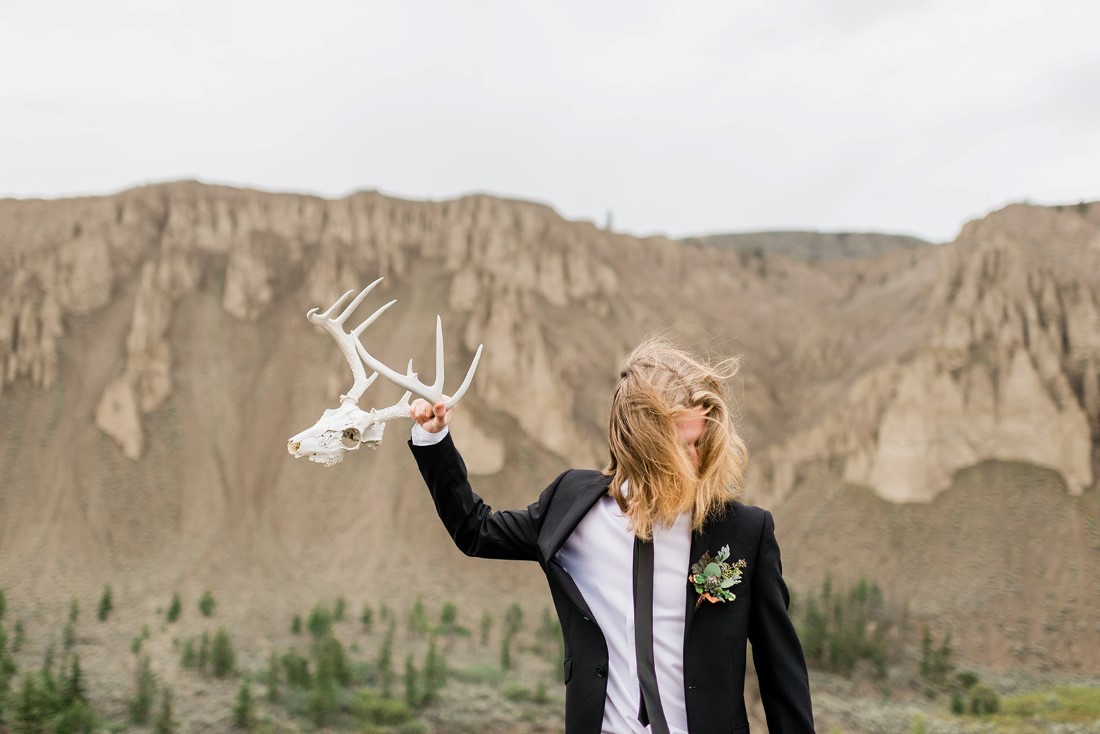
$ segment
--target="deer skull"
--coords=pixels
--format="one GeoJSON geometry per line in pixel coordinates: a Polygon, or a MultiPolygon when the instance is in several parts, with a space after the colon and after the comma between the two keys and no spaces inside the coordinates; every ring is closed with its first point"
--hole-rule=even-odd
{"type": "Polygon", "coordinates": [[[351,369],[354,380],[352,388],[346,395],[340,395],[340,407],[327,409],[313,426],[288,440],[288,452],[296,458],[304,457],[328,467],[340,462],[347,452],[356,450],[364,444],[374,449],[381,443],[386,421],[398,418],[409,418],[410,396],[415,393],[432,403],[443,402],[449,408],[461,399],[471,382],[482,352],[480,344],[463,382],[454,396],[444,400],[443,390],[444,368],[441,318],[437,317],[436,344],[436,381],[430,386],[420,382],[410,363],[404,376],[376,360],[364,347],[359,339],[364,330],[396,301],[389,301],[349,333],[343,329],[344,322],[382,278],[379,278],[360,292],[338,317],[331,316],[355,291],[348,291],[323,313],[318,315],[316,307],[307,313],[307,319],[325,330],[335,338],[351,369]],[[379,374],[407,390],[398,402],[386,408],[364,411],[358,407],[358,400],[379,374]],[[368,379],[364,365],[375,371],[368,379]]]}

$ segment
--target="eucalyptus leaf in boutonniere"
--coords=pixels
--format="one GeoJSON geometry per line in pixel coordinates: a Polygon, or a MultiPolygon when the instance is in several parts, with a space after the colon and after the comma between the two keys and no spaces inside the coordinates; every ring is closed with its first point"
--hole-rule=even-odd
{"type": "Polygon", "coordinates": [[[709,550],[695,563],[691,566],[689,578],[699,596],[695,605],[697,609],[705,599],[712,603],[734,601],[737,596],[731,592],[732,587],[740,583],[743,571],[747,565],[746,559],[741,559],[731,564],[727,562],[729,555],[729,545],[721,547],[716,557],[711,557],[709,550]]]}

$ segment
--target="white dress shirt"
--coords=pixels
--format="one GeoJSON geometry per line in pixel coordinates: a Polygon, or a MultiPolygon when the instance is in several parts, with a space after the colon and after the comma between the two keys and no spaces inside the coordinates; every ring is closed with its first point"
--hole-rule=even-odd
{"type": "MultiPolygon", "coordinates": [[[[634,535],[629,526],[629,520],[612,497],[605,495],[599,499],[567,539],[556,557],[573,579],[590,608],[607,644],[609,656],[608,682],[602,730],[606,734],[648,734],[650,727],[643,727],[638,719],[640,697],[634,629],[633,576],[634,535]]],[[[662,706],[672,734],[688,734],[683,672],[683,647],[686,609],[685,586],[690,565],[690,517],[683,513],[670,528],[654,527],[653,631],[655,667],[662,706]]],[[[447,428],[433,435],[414,423],[412,437],[414,445],[428,445],[440,442],[449,433],[447,428]]]]}

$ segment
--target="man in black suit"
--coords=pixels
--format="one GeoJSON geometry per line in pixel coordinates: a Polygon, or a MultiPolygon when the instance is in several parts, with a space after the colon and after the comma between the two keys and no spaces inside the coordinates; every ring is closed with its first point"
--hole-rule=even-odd
{"type": "Polygon", "coordinates": [[[538,561],[546,575],[565,639],[566,729],[569,734],[714,734],[750,731],[743,694],[747,643],[751,642],[764,709],[771,734],[812,734],[814,727],[804,655],[787,611],[789,600],[770,512],[738,503],[747,454],[722,395],[722,385],[736,370],[735,360],[708,366],[664,342],[644,342],[624,362],[612,401],[609,434],[610,465],[602,471],[571,470],[561,474],[526,510],[493,512],[471,489],[464,464],[448,433],[449,410],[417,399],[410,410],[416,422],[410,446],[442,520],[458,547],[469,556],[538,561]]]}

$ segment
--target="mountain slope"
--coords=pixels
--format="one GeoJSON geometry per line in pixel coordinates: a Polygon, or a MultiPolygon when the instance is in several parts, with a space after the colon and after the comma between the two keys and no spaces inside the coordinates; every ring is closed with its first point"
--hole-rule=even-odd
{"type": "MultiPolygon", "coordinates": [[[[1044,495],[1054,516],[1087,529],[1070,534],[1070,552],[1037,541],[1029,549],[1046,568],[1100,569],[1092,536],[1098,427],[1096,287],[1100,205],[1063,210],[1013,206],[971,225],[950,245],[891,250],[876,257],[816,265],[768,252],[750,258],[728,248],[623,236],[567,221],[545,206],[478,196],[437,203],[401,201],[366,192],[335,201],[180,182],[76,201],[0,201],[0,438],[0,583],[54,603],[113,579],[121,593],[139,597],[217,584],[235,609],[300,605],[335,587],[400,599],[416,590],[390,580],[401,558],[441,570],[435,593],[482,604],[506,584],[529,592],[542,588],[535,568],[462,559],[436,524],[423,519],[433,511],[402,443],[409,423],[394,423],[379,450],[359,452],[330,471],[285,455],[285,439],[313,423],[350,386],[351,374],[331,339],[306,321],[304,311],[385,275],[362,316],[393,297],[399,302],[363,336],[374,354],[398,369],[410,358],[429,373],[434,315],[442,313],[451,388],[481,342],[486,355],[456,419],[455,434],[482,491],[497,506],[525,506],[565,466],[601,466],[607,399],[622,355],[644,334],[664,328],[700,350],[745,357],[736,392],[753,458],[748,499],[777,510],[792,581],[809,584],[835,569],[893,557],[899,523],[915,522],[936,546],[949,542],[923,517],[963,492],[967,514],[995,513],[1013,495],[959,489],[957,475],[992,459],[1045,467],[1065,484],[1044,495]],[[892,522],[822,531],[818,517],[860,518],[861,495],[829,489],[856,485],[892,522]],[[857,554],[849,533],[866,535],[857,554]]],[[[1056,626],[1038,639],[1054,648],[1045,665],[1100,670],[1100,645],[1067,646],[1076,633],[1053,622],[1061,612],[1010,592],[996,597],[1008,616],[1056,626]]],[[[974,608],[947,586],[927,588],[922,558],[914,554],[884,564],[899,598],[922,595],[922,612],[962,625],[974,608]]],[[[1008,665],[995,642],[1010,639],[1007,629],[958,634],[960,649],[979,660],[1008,665]]],[[[983,526],[966,536],[984,559],[1006,557],[1021,542],[983,526]]],[[[950,566],[952,582],[993,589],[981,568],[950,566]]],[[[361,400],[363,407],[391,405],[401,391],[378,382],[361,400]]],[[[1074,594],[1086,627],[1097,613],[1074,594]]]]}

